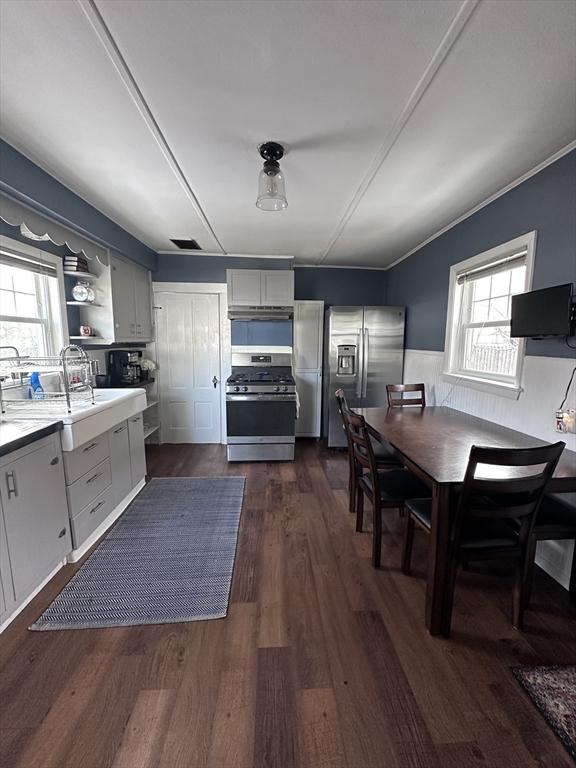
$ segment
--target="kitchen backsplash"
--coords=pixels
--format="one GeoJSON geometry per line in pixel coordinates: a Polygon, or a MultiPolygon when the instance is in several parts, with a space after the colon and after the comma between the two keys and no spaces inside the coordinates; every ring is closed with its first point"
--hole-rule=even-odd
{"type": "Polygon", "coordinates": [[[254,347],[271,346],[292,346],[293,340],[293,320],[231,320],[231,345],[236,346],[250,346],[254,347]]]}

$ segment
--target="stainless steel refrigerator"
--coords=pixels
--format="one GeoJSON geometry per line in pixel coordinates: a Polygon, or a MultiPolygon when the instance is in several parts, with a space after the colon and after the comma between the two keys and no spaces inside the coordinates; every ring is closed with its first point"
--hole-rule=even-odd
{"type": "Polygon", "coordinates": [[[328,439],[328,447],[342,447],[347,445],[334,394],[337,389],[342,388],[351,407],[364,407],[383,406],[387,404],[386,384],[402,383],[403,377],[405,307],[365,306],[335,306],[327,309],[325,319],[323,433],[328,439]]]}

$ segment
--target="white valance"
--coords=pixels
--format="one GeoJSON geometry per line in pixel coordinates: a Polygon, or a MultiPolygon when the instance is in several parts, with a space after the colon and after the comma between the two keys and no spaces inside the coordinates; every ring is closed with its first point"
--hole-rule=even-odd
{"type": "Polygon", "coordinates": [[[9,225],[19,227],[22,235],[34,241],[48,240],[59,246],[65,245],[74,253],[82,253],[90,260],[97,259],[102,265],[109,265],[108,249],[67,227],[25,205],[0,191],[0,218],[9,225]]]}

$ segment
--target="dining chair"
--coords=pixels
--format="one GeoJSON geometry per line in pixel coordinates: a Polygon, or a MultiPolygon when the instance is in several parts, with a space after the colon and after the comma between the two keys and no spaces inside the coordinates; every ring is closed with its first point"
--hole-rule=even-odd
{"type": "Polygon", "coordinates": [[[575,553],[572,558],[571,572],[569,582],[569,601],[572,612],[576,612],[576,492],[570,493],[558,493],[545,495],[538,511],[530,539],[528,554],[528,575],[525,590],[525,607],[529,606],[532,589],[535,562],[536,546],[539,541],[552,540],[575,540],[575,553]]]}
{"type": "MultiPolygon", "coordinates": [[[[335,393],[339,412],[342,419],[344,432],[346,436],[349,464],[349,511],[354,514],[356,510],[356,501],[357,495],[356,491],[357,479],[362,472],[362,468],[358,466],[354,458],[353,446],[345,413],[350,411],[344,390],[338,389],[335,393]]],[[[380,443],[371,438],[372,445],[377,465],[379,469],[396,469],[404,467],[401,461],[395,454],[394,449],[389,445],[380,443]]]]}
{"type": "Polygon", "coordinates": [[[393,407],[416,406],[425,407],[425,386],[422,382],[417,384],[391,384],[386,387],[388,402],[388,407],[393,407]],[[421,395],[418,397],[404,397],[405,393],[411,393],[416,392],[421,395]],[[398,393],[398,397],[393,396],[398,393]]]}
{"type": "MultiPolygon", "coordinates": [[[[551,479],[565,444],[560,442],[548,446],[524,449],[507,449],[472,446],[463,483],[459,491],[449,548],[448,574],[445,599],[444,634],[449,636],[456,579],[459,564],[483,560],[512,560],[516,566],[513,594],[513,626],[521,630],[530,568],[529,555],[535,520],[548,483],[551,479]],[[480,464],[482,475],[476,476],[480,464]],[[502,477],[505,473],[513,477],[502,477]]],[[[405,502],[406,516],[402,560],[403,573],[409,573],[415,524],[430,533],[431,527],[432,504],[430,499],[412,499],[405,502]]]]}
{"type": "Polygon", "coordinates": [[[381,567],[382,509],[403,509],[406,498],[422,497],[429,492],[427,486],[406,468],[381,470],[377,463],[372,442],[365,419],[349,409],[343,413],[347,421],[354,462],[361,472],[356,475],[355,495],[356,531],[361,532],[363,528],[364,496],[368,496],[373,508],[372,557],[372,563],[375,568],[381,567]]]}

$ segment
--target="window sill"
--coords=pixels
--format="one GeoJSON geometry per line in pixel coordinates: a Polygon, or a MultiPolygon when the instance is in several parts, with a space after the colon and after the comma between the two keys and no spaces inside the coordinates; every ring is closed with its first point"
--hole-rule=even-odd
{"type": "Polygon", "coordinates": [[[442,375],[443,380],[455,384],[504,397],[510,399],[517,400],[522,392],[522,387],[512,384],[472,377],[473,376],[459,374],[448,372],[443,372],[442,375]]]}

